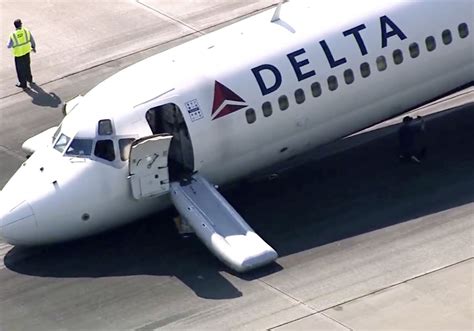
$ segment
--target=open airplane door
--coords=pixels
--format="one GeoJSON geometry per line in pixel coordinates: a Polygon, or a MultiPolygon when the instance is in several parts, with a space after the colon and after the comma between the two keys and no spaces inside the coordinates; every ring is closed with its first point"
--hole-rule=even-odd
{"type": "Polygon", "coordinates": [[[169,192],[169,188],[168,153],[171,140],[174,136],[167,134],[160,134],[139,139],[133,142],[130,150],[129,163],[129,177],[131,185],[133,197],[138,200],[140,199],[156,197],[169,192]]]}

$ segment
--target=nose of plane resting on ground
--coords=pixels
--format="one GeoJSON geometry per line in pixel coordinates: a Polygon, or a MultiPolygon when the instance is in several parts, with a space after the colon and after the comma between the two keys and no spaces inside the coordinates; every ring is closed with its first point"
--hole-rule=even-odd
{"type": "Polygon", "coordinates": [[[12,196],[9,197],[5,192],[0,192],[0,238],[5,242],[16,245],[25,245],[35,237],[37,226],[35,215],[33,210],[27,200],[18,197],[12,196]]]}

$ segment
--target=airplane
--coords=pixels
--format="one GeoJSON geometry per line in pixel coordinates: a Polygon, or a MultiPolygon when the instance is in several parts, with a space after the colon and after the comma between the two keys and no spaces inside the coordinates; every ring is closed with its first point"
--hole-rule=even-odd
{"type": "Polygon", "coordinates": [[[31,155],[7,183],[0,194],[0,236],[11,245],[28,246],[51,244],[90,236],[125,224],[173,206],[213,254],[234,270],[242,272],[270,263],[278,257],[277,252],[260,237],[218,191],[218,186],[235,182],[298,157],[319,146],[342,138],[403,113],[473,81],[474,73],[474,54],[472,30],[474,12],[472,0],[440,1],[425,0],[413,1],[319,1],[293,0],[151,57],[124,69],[66,104],[64,118],[59,125],[27,140],[22,148],[31,155]]]}

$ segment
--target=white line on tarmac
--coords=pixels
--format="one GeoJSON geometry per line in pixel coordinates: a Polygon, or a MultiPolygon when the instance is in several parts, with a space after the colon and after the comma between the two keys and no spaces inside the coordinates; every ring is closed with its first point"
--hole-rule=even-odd
{"type": "MultiPolygon", "coordinates": [[[[473,260],[474,256],[472,256],[462,260],[431,270],[422,273],[408,278],[404,280],[385,286],[373,291],[341,302],[328,307],[323,308],[317,311],[309,305],[306,305],[313,310],[314,312],[302,317],[279,324],[269,328],[268,330],[275,330],[281,327],[287,326],[299,321],[318,314],[322,314],[328,318],[330,317],[323,313],[331,309],[351,303],[371,296],[382,292],[387,290],[409,282],[438,272],[473,260]]],[[[330,319],[347,328],[347,326],[332,318],[330,319]]],[[[282,291],[279,291],[284,294],[286,294],[282,291]]]]}

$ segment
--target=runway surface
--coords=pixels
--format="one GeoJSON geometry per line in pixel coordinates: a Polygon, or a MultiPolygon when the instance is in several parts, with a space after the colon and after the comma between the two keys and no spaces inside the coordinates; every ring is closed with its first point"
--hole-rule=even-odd
{"type": "MultiPolygon", "coordinates": [[[[373,330],[390,329],[469,330],[473,329],[474,232],[474,93],[471,88],[435,105],[418,110],[427,120],[429,148],[428,157],[421,165],[400,163],[397,156],[396,120],[316,152],[308,164],[284,172],[276,180],[251,182],[223,193],[248,222],[281,255],[276,263],[245,275],[239,275],[224,267],[196,238],[182,239],[175,233],[169,213],[163,213],[112,232],[78,242],[43,248],[19,249],[0,242],[0,330],[153,330],[158,328],[229,329],[284,329],[373,330]]],[[[29,93],[17,92],[9,86],[15,82],[2,62],[0,85],[0,188],[24,160],[20,144],[30,136],[60,122],[60,103],[86,91],[114,72],[143,58],[215,28],[217,24],[275,2],[259,1],[249,7],[248,2],[198,2],[202,9],[190,11],[186,6],[171,7],[171,1],[120,1],[120,6],[111,8],[98,1],[94,19],[75,18],[93,30],[101,27],[117,44],[106,57],[97,56],[95,34],[78,32],[73,43],[81,48],[70,67],[65,63],[51,71],[49,62],[60,56],[46,48],[50,40],[44,39],[45,52],[35,65],[40,89],[29,93]],[[140,23],[151,18],[162,33],[141,44],[135,41],[141,32],[140,23]],[[132,9],[137,25],[120,22],[129,18],[119,14],[132,9]],[[134,26],[116,32],[117,26],[134,26]],[[66,67],[73,71],[61,76],[66,67]]],[[[36,14],[53,15],[54,10],[71,15],[77,10],[78,2],[51,1],[36,14]]],[[[2,1],[2,38],[5,16],[16,18],[17,12],[9,2],[2,1]]],[[[34,27],[39,40],[41,29],[52,31],[56,26],[50,23],[49,27],[34,27]]],[[[35,4],[30,19],[35,22],[35,4]]]]}

